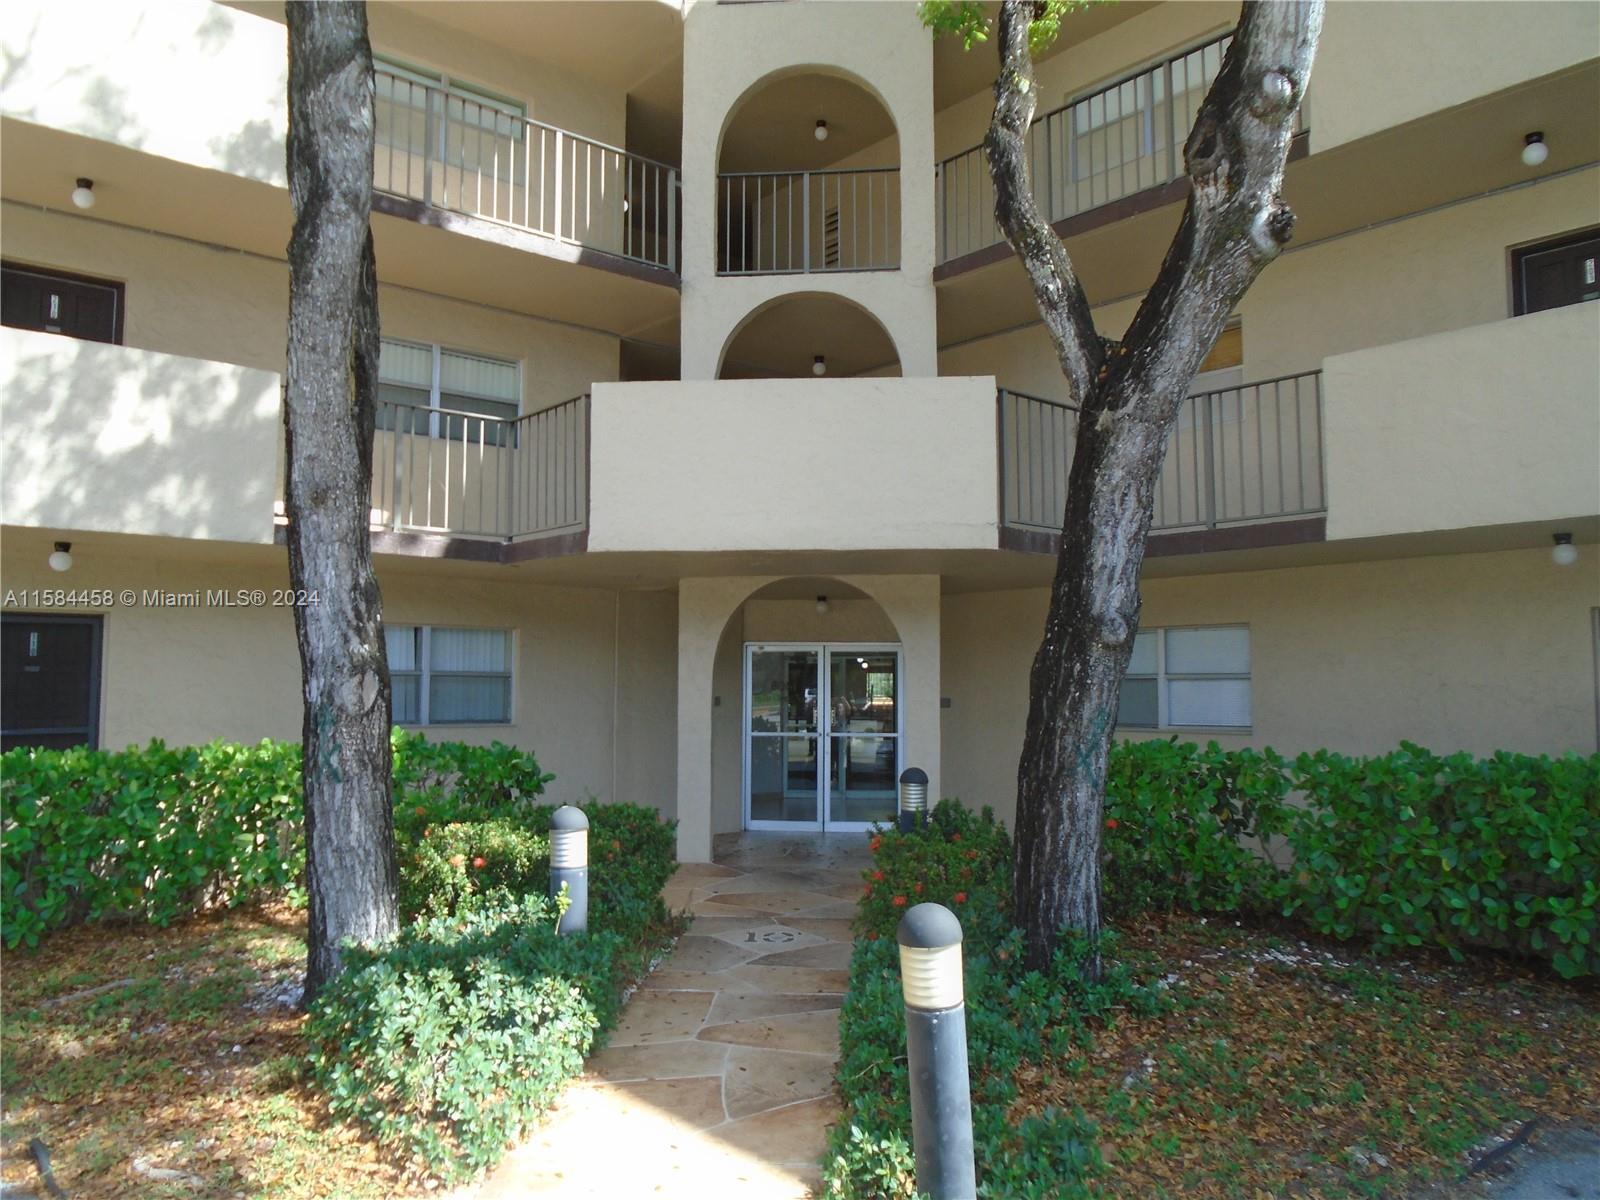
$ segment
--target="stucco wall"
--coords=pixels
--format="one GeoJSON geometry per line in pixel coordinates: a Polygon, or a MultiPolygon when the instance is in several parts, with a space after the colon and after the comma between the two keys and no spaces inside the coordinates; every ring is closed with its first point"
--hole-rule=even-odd
{"type": "MultiPolygon", "coordinates": [[[[125,345],[278,372],[283,371],[288,287],[285,263],[166,236],[8,203],[3,205],[6,260],[82,273],[124,282],[126,289],[125,345]]],[[[379,283],[380,326],[384,335],[521,361],[524,411],[535,411],[587,391],[592,381],[618,377],[618,340],[495,309],[379,283]]]]}
{"type": "MultiPolygon", "coordinates": [[[[1590,610],[1600,602],[1593,547],[1585,546],[1578,566],[1558,569],[1546,549],[1145,580],[1142,624],[1146,627],[1245,623],[1250,631],[1254,727],[1244,734],[1197,733],[1227,746],[1269,746],[1286,753],[1323,747],[1347,753],[1384,753],[1405,738],[1439,751],[1559,753],[1596,750],[1596,684],[1590,610]]],[[[947,595],[943,603],[943,687],[953,706],[943,713],[943,793],[974,805],[992,803],[1009,824],[1014,811],[1015,775],[1027,710],[1027,679],[1049,599],[1043,590],[947,595]]]]}
{"type": "MultiPolygon", "coordinates": [[[[541,587],[517,581],[440,576],[411,564],[380,558],[377,568],[388,622],[513,629],[515,635],[513,723],[431,727],[428,737],[484,744],[497,740],[535,751],[542,765],[557,776],[548,793],[556,801],[576,801],[590,792],[672,811],[674,732],[671,665],[676,642],[670,599],[646,594],[623,594],[620,625],[617,594],[601,590],[541,587]]],[[[120,604],[108,610],[75,609],[79,613],[105,612],[101,745],[116,748],[160,736],[171,744],[300,737],[299,662],[288,608],[165,608],[120,604]]],[[[7,589],[53,588],[162,590],[282,588],[289,584],[284,552],[261,548],[227,558],[170,540],[100,537],[75,543],[71,573],[57,574],[46,567],[47,543],[7,537],[1,566],[7,589]]]]}
{"type": "Polygon", "coordinates": [[[685,18],[684,60],[682,379],[713,380],[725,344],[739,325],[763,303],[794,291],[826,291],[854,301],[874,314],[893,338],[906,376],[928,376],[937,373],[934,347],[932,57],[931,40],[918,21],[914,5],[844,1],[823,5],[694,5],[685,18]],[[877,94],[896,126],[899,148],[902,247],[900,271],[730,278],[716,276],[716,180],[721,135],[740,98],[773,72],[799,70],[845,74],[877,94]]]}
{"type": "Polygon", "coordinates": [[[1444,4],[1410,0],[1340,0],[1328,5],[1309,100],[1313,106],[1312,149],[1319,151],[1592,59],[1600,45],[1600,5],[1526,0],[1444,4]]]}
{"type": "MultiPolygon", "coordinates": [[[[8,7],[6,47],[15,64],[7,70],[0,112],[179,161],[285,186],[287,38],[283,24],[205,0],[174,0],[134,5],[88,0],[65,4],[19,0],[8,7]]],[[[375,52],[448,73],[526,102],[531,117],[619,145],[625,134],[625,95],[562,71],[518,57],[497,46],[388,4],[370,9],[370,33],[375,52]]]]}

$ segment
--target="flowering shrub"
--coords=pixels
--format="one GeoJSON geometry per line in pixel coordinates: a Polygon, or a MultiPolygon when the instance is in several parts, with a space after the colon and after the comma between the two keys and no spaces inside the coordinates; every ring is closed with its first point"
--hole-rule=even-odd
{"type": "Polygon", "coordinates": [[[498,903],[548,891],[549,836],[529,832],[519,821],[495,820],[450,823],[428,827],[411,845],[398,847],[400,875],[399,905],[402,918],[451,916],[461,909],[485,902],[498,903]]]}
{"type": "Polygon", "coordinates": [[[872,836],[873,864],[863,875],[863,895],[857,910],[856,927],[866,939],[891,938],[906,908],[921,902],[938,902],[950,908],[961,918],[968,939],[978,936],[993,941],[1009,924],[1010,905],[1011,849],[1010,838],[989,807],[976,814],[953,800],[944,800],[933,810],[925,827],[907,834],[893,828],[875,829],[872,836]]]}

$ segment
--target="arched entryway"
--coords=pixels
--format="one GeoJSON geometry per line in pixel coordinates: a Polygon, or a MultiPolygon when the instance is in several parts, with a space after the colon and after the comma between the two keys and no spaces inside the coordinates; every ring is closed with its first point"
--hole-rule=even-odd
{"type": "Polygon", "coordinates": [[[743,320],[724,345],[718,379],[848,377],[868,374],[900,377],[901,362],[892,338],[879,320],[864,307],[844,297],[824,292],[802,292],[779,297],[762,305],[743,320]]]}

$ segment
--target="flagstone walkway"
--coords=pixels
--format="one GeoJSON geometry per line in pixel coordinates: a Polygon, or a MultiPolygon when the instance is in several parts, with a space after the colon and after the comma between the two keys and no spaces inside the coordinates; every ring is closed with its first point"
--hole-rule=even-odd
{"type": "Polygon", "coordinates": [[[838,1114],[831,1081],[839,1047],[837,1022],[851,949],[850,924],[868,856],[865,836],[746,833],[718,837],[714,864],[685,864],[663,890],[669,907],[691,911],[694,923],[670,955],[633,995],[605,1049],[592,1057],[584,1078],[571,1084],[541,1130],[506,1158],[477,1195],[482,1200],[529,1196],[596,1197],[748,1197],[752,1200],[796,1200],[813,1194],[826,1128],[838,1114]]]}

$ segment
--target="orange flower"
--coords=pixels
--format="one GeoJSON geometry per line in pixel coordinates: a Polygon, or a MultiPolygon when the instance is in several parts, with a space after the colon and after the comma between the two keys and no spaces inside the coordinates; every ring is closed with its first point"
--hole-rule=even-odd
{"type": "Polygon", "coordinates": [[[872,881],[882,881],[884,878],[884,874],[882,870],[874,870],[871,874],[872,881]]]}
{"type": "Polygon", "coordinates": [[[952,835],[950,840],[954,843],[959,842],[962,840],[961,834],[957,833],[952,835]]]}
{"type": "Polygon", "coordinates": [[[465,864],[465,855],[458,854],[451,857],[449,861],[453,867],[462,868],[465,864]]]}
{"type": "Polygon", "coordinates": [[[906,905],[908,901],[906,896],[902,894],[893,897],[892,904],[897,907],[902,907],[906,905]]]}
{"type": "Polygon", "coordinates": [[[616,850],[621,850],[621,845],[620,840],[614,839],[612,843],[612,848],[616,850]]]}
{"type": "Polygon", "coordinates": [[[965,857],[970,860],[976,860],[979,856],[978,850],[970,849],[965,852],[965,857]]]}
{"type": "Polygon", "coordinates": [[[425,815],[426,811],[425,807],[421,805],[417,805],[414,810],[416,815],[421,816],[425,815]]]}
{"type": "Polygon", "coordinates": [[[472,860],[472,864],[475,869],[483,869],[486,865],[486,859],[481,856],[477,856],[472,860]]]}
{"type": "Polygon", "coordinates": [[[877,941],[879,937],[878,931],[869,931],[865,936],[867,941],[877,941]]]}
{"type": "Polygon", "coordinates": [[[914,889],[915,894],[920,895],[924,893],[924,885],[921,881],[915,884],[914,889]]]}
{"type": "Polygon", "coordinates": [[[869,843],[869,851],[876,852],[881,847],[882,841],[881,837],[874,836],[869,843]]]}
{"type": "Polygon", "coordinates": [[[958,891],[954,896],[955,903],[960,904],[967,902],[967,893],[963,891],[958,891]]]}
{"type": "Polygon", "coordinates": [[[1116,818],[1108,818],[1105,823],[1106,828],[1114,830],[1120,825],[1116,818]]]}
{"type": "Polygon", "coordinates": [[[872,886],[869,884],[863,888],[863,895],[866,897],[870,897],[873,891],[872,886]]]}

